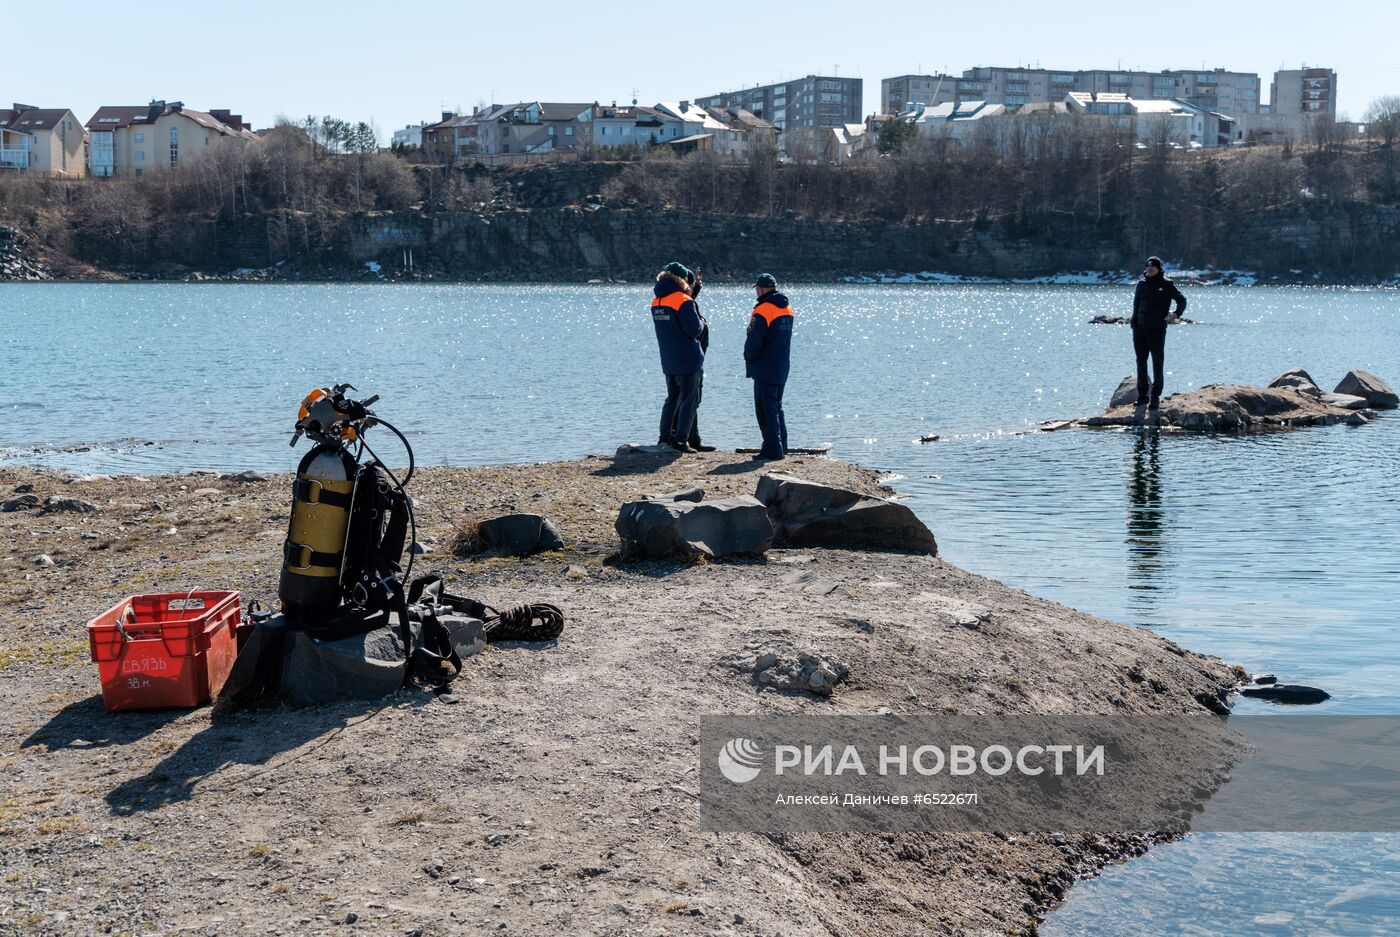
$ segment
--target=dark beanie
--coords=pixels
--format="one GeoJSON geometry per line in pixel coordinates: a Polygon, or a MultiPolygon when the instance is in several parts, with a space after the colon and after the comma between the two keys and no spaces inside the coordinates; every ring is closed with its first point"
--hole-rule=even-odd
{"type": "Polygon", "coordinates": [[[1154,255],[1149,257],[1146,262],[1146,265],[1150,265],[1155,266],[1159,269],[1164,270],[1164,266],[1160,257],[1154,255]]]}
{"type": "Polygon", "coordinates": [[[663,269],[663,273],[671,274],[689,282],[692,276],[691,271],[682,264],[678,262],[669,262],[663,269]]]}
{"type": "Polygon", "coordinates": [[[754,284],[756,287],[771,288],[776,288],[777,282],[775,278],[770,274],[764,273],[757,276],[754,284]]]}

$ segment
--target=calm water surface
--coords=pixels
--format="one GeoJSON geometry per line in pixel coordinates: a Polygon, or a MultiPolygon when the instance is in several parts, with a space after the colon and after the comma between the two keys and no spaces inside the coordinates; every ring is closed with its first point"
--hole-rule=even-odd
{"type": "MultiPolygon", "coordinates": [[[[1361,428],[1336,427],[1250,439],[1145,436],[1119,432],[1018,435],[1043,420],[1094,413],[1132,365],[1128,329],[1087,323],[1095,313],[1125,314],[1130,287],[864,286],[791,288],[799,323],[786,405],[794,445],[832,442],[838,456],[900,474],[897,486],[934,530],[949,561],[1078,608],[1150,628],[1195,649],[1332,692],[1335,712],[1400,712],[1400,413],[1361,428]],[[926,432],[944,440],[919,446],[926,432]]],[[[379,411],[409,433],[422,463],[472,464],[569,458],[654,438],[662,388],[643,286],[78,285],[0,285],[0,460],[113,473],[153,473],[197,468],[289,470],[300,453],[286,447],[295,406],[310,388],[342,380],[383,396],[379,411]]],[[[1193,836],[1076,888],[1046,933],[1387,933],[1400,917],[1400,836],[1193,836]]],[[[1173,329],[1168,342],[1168,391],[1221,382],[1261,383],[1290,366],[1304,366],[1328,389],[1350,368],[1366,368],[1400,385],[1400,293],[1395,290],[1218,287],[1187,290],[1198,325],[1173,329]]],[[[740,353],[752,292],[714,285],[700,299],[713,332],[700,425],[707,440],[725,447],[758,444],[740,353]]]]}

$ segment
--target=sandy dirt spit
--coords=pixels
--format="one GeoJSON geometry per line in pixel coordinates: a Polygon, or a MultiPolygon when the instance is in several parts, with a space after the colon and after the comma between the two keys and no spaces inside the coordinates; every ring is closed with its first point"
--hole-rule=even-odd
{"type": "MultiPolygon", "coordinates": [[[[717,834],[698,831],[696,717],[709,713],[1203,713],[1241,674],[1144,631],[1093,617],[965,572],[939,559],[887,553],[776,549],[762,559],[702,564],[604,562],[617,547],[612,525],[621,502],[697,483],[713,498],[752,492],[765,467],[730,452],[615,462],[612,457],[531,466],[421,469],[412,484],[426,553],[414,571],[444,571],[460,592],[502,607],[525,600],[558,603],[569,619],[561,640],[545,646],[497,645],[468,660],[450,702],[414,688],[375,703],[213,715],[210,706],[191,711],[104,714],[82,624],[129,593],[224,587],[273,605],[290,476],[241,483],[211,475],[87,478],[16,467],[0,469],[0,500],[29,485],[41,503],[51,495],[88,501],[96,512],[17,510],[0,517],[0,933],[415,934],[1029,934],[1076,878],[1148,847],[1142,835],[717,834]],[[511,511],[541,512],[557,523],[567,548],[527,559],[451,556],[455,525],[511,511]],[[840,658],[852,672],[829,699],[765,689],[729,662],[768,648],[808,649],[840,658]],[[965,627],[925,593],[973,602],[993,613],[979,629],[965,627]]],[[[876,473],[828,458],[795,457],[780,465],[785,473],[887,496],[876,473]]]]}

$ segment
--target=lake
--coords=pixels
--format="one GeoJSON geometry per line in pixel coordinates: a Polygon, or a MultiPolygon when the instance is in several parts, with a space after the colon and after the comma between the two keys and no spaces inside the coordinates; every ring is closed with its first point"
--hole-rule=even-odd
{"type": "MultiPolygon", "coordinates": [[[[786,408],[793,445],[834,444],[834,455],[899,475],[894,485],[929,524],[949,561],[1074,607],[1155,630],[1186,646],[1334,694],[1309,712],[1400,713],[1400,413],[1357,428],[1339,426],[1252,438],[1162,437],[1125,432],[1027,433],[1044,420],[1096,413],[1133,363],[1128,329],[1088,323],[1092,315],[1128,313],[1132,287],[796,285],[789,290],[798,321],[786,408]]],[[[459,465],[572,458],[654,438],[663,389],[648,312],[649,285],[462,285],[11,284],[0,286],[0,460],[110,473],[155,473],[202,468],[289,471],[305,448],[287,448],[297,405],[310,388],[344,380],[383,398],[375,409],[409,435],[421,463],[459,465]]],[[[1400,908],[1400,836],[1220,836],[1194,836],[1076,887],[1045,933],[1366,933],[1389,929],[1400,908]]],[[[1301,365],[1328,390],[1351,368],[1364,368],[1400,385],[1400,292],[1395,289],[1187,287],[1193,325],[1173,328],[1167,341],[1167,392],[1223,382],[1265,383],[1285,368],[1301,365]]],[[[700,296],[713,333],[700,423],[706,440],[726,448],[759,443],[740,351],[753,291],[716,285],[700,296]]],[[[390,434],[381,435],[380,455],[398,465],[390,434]]],[[[1265,711],[1266,704],[1244,701],[1236,711],[1265,711]]]]}

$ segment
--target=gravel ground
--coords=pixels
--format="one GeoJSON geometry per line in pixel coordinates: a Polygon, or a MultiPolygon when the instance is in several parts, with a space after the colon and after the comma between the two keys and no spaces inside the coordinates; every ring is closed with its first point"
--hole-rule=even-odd
{"type": "MultiPolygon", "coordinates": [[[[556,602],[569,618],[562,639],[548,646],[494,646],[467,661],[450,703],[414,688],[374,703],[213,715],[213,710],[104,714],[82,624],[129,593],[224,587],[273,605],[290,476],[243,483],[212,476],[86,479],[30,469],[0,469],[0,501],[29,484],[36,496],[84,499],[96,512],[31,509],[0,513],[3,624],[0,628],[0,933],[429,934],[1028,934],[1076,878],[1148,847],[1140,835],[716,834],[697,830],[697,715],[704,713],[1196,713],[1240,676],[1218,660],[1182,650],[1155,635],[1044,601],[926,556],[785,549],[745,562],[611,564],[617,506],[640,495],[699,483],[711,498],[752,492],[762,467],[730,452],[618,463],[607,457],[531,466],[421,469],[412,486],[427,552],[417,570],[446,572],[457,591],[501,607],[523,601],[556,602]],[[544,513],[558,524],[567,548],[531,558],[454,558],[449,547],[457,525],[514,510],[544,513]],[[767,690],[727,662],[766,647],[808,649],[844,660],[851,674],[829,698],[767,690]],[[920,595],[929,592],[986,606],[991,620],[972,630],[920,595]]],[[[782,472],[884,495],[876,473],[827,458],[795,457],[782,472]]]]}

